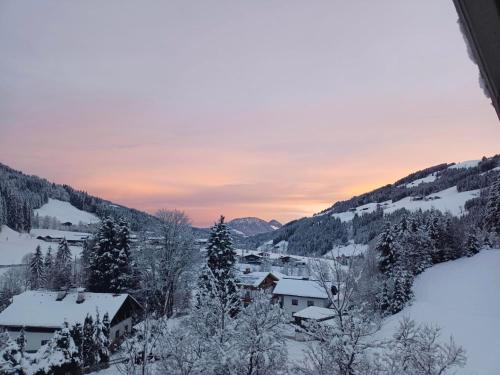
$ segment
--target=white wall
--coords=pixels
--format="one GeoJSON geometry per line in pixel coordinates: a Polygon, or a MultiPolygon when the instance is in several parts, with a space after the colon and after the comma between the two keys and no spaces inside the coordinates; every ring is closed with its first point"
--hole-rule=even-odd
{"type": "MultiPolygon", "coordinates": [[[[42,344],[42,340],[49,340],[53,338],[53,332],[35,332],[25,331],[25,336],[27,340],[26,347],[26,351],[36,351],[40,348],[42,344]]],[[[110,328],[110,341],[113,342],[116,338],[116,333],[119,329],[119,335],[122,336],[126,331],[130,332],[132,325],[132,318],[128,318],[110,328]]],[[[12,331],[7,329],[9,335],[14,341],[19,335],[21,331],[12,331]]]]}
{"type": "MultiPolygon", "coordinates": [[[[49,340],[53,338],[53,333],[49,332],[25,332],[25,336],[27,341],[25,351],[34,351],[38,350],[41,346],[42,340],[49,340]]],[[[8,333],[11,339],[15,340],[19,335],[21,331],[13,331],[7,330],[8,333]]]]}
{"type": "Polygon", "coordinates": [[[328,299],[325,299],[306,297],[290,296],[284,295],[286,296],[280,296],[280,302],[285,313],[287,317],[291,320],[293,320],[293,313],[297,312],[304,309],[308,306],[308,301],[313,301],[315,306],[324,307],[328,307],[328,299]],[[294,299],[298,301],[298,305],[293,305],[292,302],[294,299]]]}
{"type": "Polygon", "coordinates": [[[130,317],[126,319],[111,327],[110,330],[110,340],[111,342],[115,341],[116,337],[116,332],[119,331],[119,336],[123,336],[125,332],[130,332],[130,331],[132,327],[132,318],[130,317]]]}

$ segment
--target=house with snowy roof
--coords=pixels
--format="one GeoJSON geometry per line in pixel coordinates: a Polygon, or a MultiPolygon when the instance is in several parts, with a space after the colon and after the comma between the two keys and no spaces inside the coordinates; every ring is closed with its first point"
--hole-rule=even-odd
{"type": "Polygon", "coordinates": [[[314,306],[323,307],[329,307],[330,301],[327,292],[323,286],[318,281],[307,278],[286,277],[279,280],[273,292],[273,299],[278,303],[285,312],[285,313],[292,321],[294,318],[294,314],[308,307],[314,306]]]}
{"type": "Polygon", "coordinates": [[[50,340],[56,330],[60,329],[63,323],[67,322],[70,326],[79,323],[83,324],[87,313],[95,319],[97,311],[101,318],[107,313],[110,321],[110,340],[115,341],[132,329],[133,317],[139,315],[142,311],[142,307],[134,298],[127,294],[95,293],[85,292],[82,288],[74,291],[63,291],[59,292],[47,291],[28,291],[13,297],[13,301],[5,310],[0,313],[0,329],[4,330],[15,340],[23,328],[27,339],[26,351],[35,351],[50,340]]]}
{"type": "Polygon", "coordinates": [[[278,277],[271,272],[252,272],[248,267],[245,271],[237,276],[237,283],[240,287],[242,302],[246,306],[253,300],[254,296],[257,291],[263,291],[267,292],[271,295],[279,279],[278,277]]]}

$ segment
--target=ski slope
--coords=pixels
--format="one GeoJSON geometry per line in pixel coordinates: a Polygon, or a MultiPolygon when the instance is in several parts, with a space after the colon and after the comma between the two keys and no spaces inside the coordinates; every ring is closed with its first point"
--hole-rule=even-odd
{"type": "Polygon", "coordinates": [[[380,333],[381,338],[390,338],[399,322],[404,316],[408,316],[418,323],[425,323],[434,324],[442,328],[442,340],[447,339],[452,335],[457,343],[464,347],[467,352],[467,365],[456,373],[462,375],[500,375],[500,295],[499,291],[500,281],[500,249],[494,250],[485,250],[471,258],[463,258],[434,266],[427,270],[416,279],[413,288],[415,296],[411,306],[386,320],[380,333]]]}
{"type": "Polygon", "coordinates": [[[410,211],[424,210],[436,209],[443,212],[449,212],[456,217],[465,214],[464,204],[469,200],[479,196],[481,190],[474,190],[462,192],[458,192],[456,186],[427,196],[420,200],[416,200],[412,197],[406,197],[396,202],[388,201],[380,203],[370,203],[357,207],[355,210],[332,214],[333,217],[336,217],[345,222],[353,219],[355,214],[361,215],[375,211],[378,204],[383,209],[384,213],[391,213],[399,209],[405,208],[410,211]]]}
{"type": "Polygon", "coordinates": [[[89,224],[97,223],[100,221],[98,217],[93,214],[79,209],[75,207],[68,202],[58,200],[49,198],[49,202],[42,206],[41,208],[34,210],[35,215],[37,214],[41,217],[47,216],[54,217],[62,223],[66,222],[70,222],[75,225],[80,223],[89,224]]]}
{"type": "MultiPolygon", "coordinates": [[[[44,231],[42,230],[34,230],[34,234],[22,233],[17,232],[6,226],[2,226],[0,233],[0,265],[4,265],[21,264],[24,256],[35,251],[36,248],[39,244],[45,255],[46,251],[50,245],[54,256],[58,246],[58,243],[51,243],[36,239],[36,236],[40,235],[39,231],[44,231]]],[[[58,231],[50,230],[54,236],[56,231],[57,235],[61,235],[71,237],[75,232],[58,231]]],[[[80,254],[82,248],[78,246],[70,246],[73,256],[80,254]]]]}

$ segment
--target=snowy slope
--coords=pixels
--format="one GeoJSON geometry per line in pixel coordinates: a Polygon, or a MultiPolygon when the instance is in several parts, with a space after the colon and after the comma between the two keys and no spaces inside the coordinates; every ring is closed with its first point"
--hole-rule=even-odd
{"type": "Polygon", "coordinates": [[[475,167],[479,164],[480,160],[467,160],[469,161],[465,161],[457,163],[447,168],[452,169],[466,169],[475,167]]]}
{"type": "MultiPolygon", "coordinates": [[[[51,243],[36,239],[37,231],[41,230],[35,230],[35,234],[19,233],[6,226],[2,226],[0,233],[0,265],[22,264],[22,258],[27,254],[34,252],[34,251],[39,244],[44,254],[50,245],[54,255],[58,245],[57,243],[51,243]]],[[[75,246],[70,246],[73,256],[78,255],[82,251],[81,247],[75,246]]],[[[62,235],[72,236],[75,232],[55,231],[50,229],[50,232],[58,232],[57,236],[62,235]]]]}
{"type": "Polygon", "coordinates": [[[436,173],[433,173],[423,178],[418,179],[407,184],[405,186],[408,188],[414,187],[424,183],[434,182],[436,179],[436,173]]]}
{"type": "Polygon", "coordinates": [[[390,337],[399,322],[404,316],[408,316],[420,323],[436,324],[442,328],[442,339],[446,339],[452,334],[457,343],[461,345],[466,349],[468,359],[466,367],[458,371],[457,374],[500,375],[500,301],[498,288],[500,284],[500,249],[495,250],[485,250],[471,258],[465,258],[437,265],[427,270],[416,279],[413,290],[415,295],[412,305],[406,308],[401,312],[387,319],[380,333],[380,337],[390,337]]]}
{"type": "MultiPolygon", "coordinates": [[[[381,208],[384,210],[384,213],[391,213],[399,209],[404,208],[410,211],[437,209],[443,212],[449,211],[452,215],[458,216],[465,213],[464,206],[467,201],[479,196],[480,190],[475,190],[462,192],[458,192],[455,186],[450,188],[430,195],[421,200],[415,200],[411,197],[406,197],[396,202],[389,201],[380,203],[381,208]]],[[[337,217],[342,221],[348,221],[352,220],[355,214],[361,215],[375,211],[377,207],[377,203],[369,203],[358,207],[352,211],[331,214],[332,216],[337,217]]]]}
{"type": "Polygon", "coordinates": [[[70,222],[73,224],[77,224],[81,222],[85,224],[96,223],[100,221],[98,217],[94,214],[83,211],[75,207],[68,202],[58,200],[49,198],[49,202],[38,209],[34,210],[35,216],[37,213],[40,217],[47,216],[54,217],[61,222],[70,222]]]}
{"type": "Polygon", "coordinates": [[[330,252],[324,255],[325,258],[333,259],[339,256],[345,255],[346,256],[360,255],[365,253],[368,248],[368,244],[356,244],[351,240],[347,245],[339,246],[334,247],[330,252]]]}

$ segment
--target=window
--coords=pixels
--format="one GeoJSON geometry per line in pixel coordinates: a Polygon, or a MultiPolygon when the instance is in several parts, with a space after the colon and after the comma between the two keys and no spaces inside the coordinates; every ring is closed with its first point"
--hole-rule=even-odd
{"type": "Polygon", "coordinates": [[[292,299],[292,305],[297,306],[298,304],[298,300],[296,299],[292,299]]]}
{"type": "Polygon", "coordinates": [[[307,306],[310,307],[310,306],[314,306],[314,301],[308,300],[307,302],[307,306]]]}
{"type": "Polygon", "coordinates": [[[41,340],[41,346],[46,345],[49,341],[50,340],[41,340]]]}
{"type": "Polygon", "coordinates": [[[120,330],[117,330],[115,334],[115,339],[118,339],[120,336],[120,330]]]}
{"type": "Polygon", "coordinates": [[[128,325],[125,325],[124,331],[127,332],[128,332],[128,325]]]}

